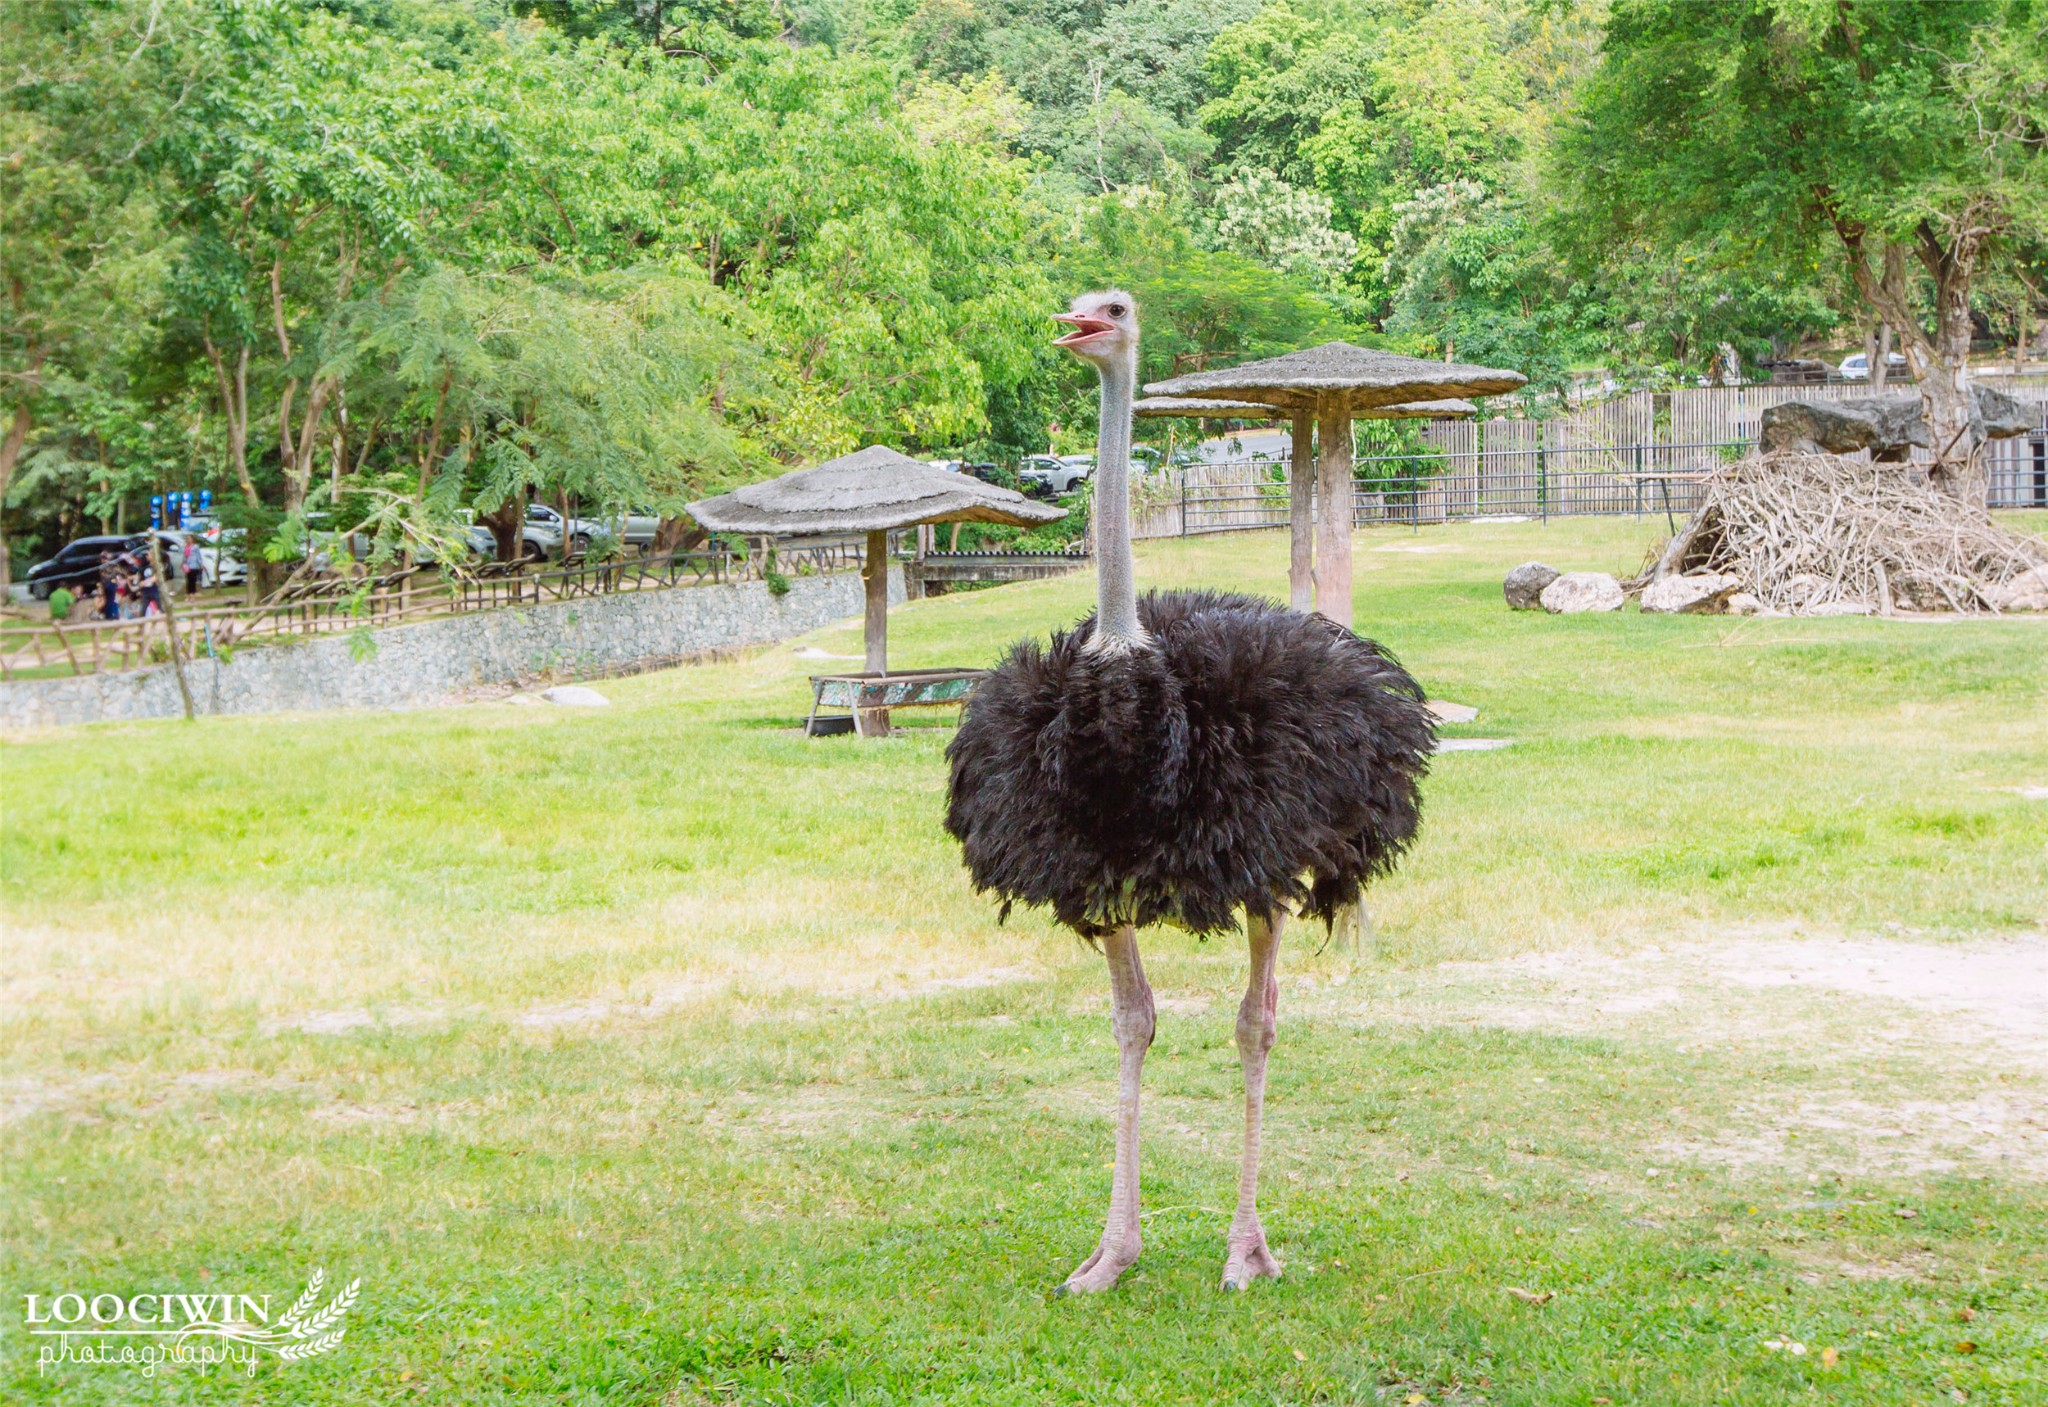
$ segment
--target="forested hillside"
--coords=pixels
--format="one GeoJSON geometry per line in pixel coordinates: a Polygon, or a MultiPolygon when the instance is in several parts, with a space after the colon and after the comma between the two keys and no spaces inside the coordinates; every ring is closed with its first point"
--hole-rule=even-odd
{"type": "Polygon", "coordinates": [[[0,9],[4,296],[4,527],[17,557],[103,524],[137,526],[150,492],[206,486],[282,560],[307,512],[370,525],[389,552],[420,543],[467,506],[510,548],[528,496],[660,509],[868,441],[986,456],[1085,447],[1054,427],[1088,423],[1084,377],[1048,349],[1045,315],[1079,287],[1116,281],[1142,300],[1148,375],[1340,337],[1524,370],[1536,408],[1583,370],[1635,385],[1700,374],[1729,348],[1745,361],[1820,334],[1856,342],[1878,317],[1929,320],[1928,356],[1942,355],[1936,304],[1959,296],[1977,331],[2021,336],[2042,303],[2044,16],[2026,0],[1695,7],[1669,0],[1243,0],[322,0],[21,0],[0,9]],[[1824,115],[1829,150],[1767,190],[1780,135],[1724,122],[1721,150],[1685,148],[1724,100],[1714,56],[1765,75],[1763,111],[1796,67],[1786,115],[1824,115]],[[1830,215],[1814,192],[1840,188],[1829,162],[1878,172],[1830,215]]]}

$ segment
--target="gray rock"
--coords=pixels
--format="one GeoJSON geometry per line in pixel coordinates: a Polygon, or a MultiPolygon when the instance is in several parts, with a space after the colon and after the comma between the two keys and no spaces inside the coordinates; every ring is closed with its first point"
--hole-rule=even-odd
{"type": "Polygon", "coordinates": [[[1877,609],[1873,604],[1863,601],[1842,599],[1822,602],[1806,607],[1801,614],[1818,617],[1829,616],[1865,616],[1875,614],[1877,609]]]}
{"type": "Polygon", "coordinates": [[[1532,610],[1541,608],[1540,594],[1561,575],[1557,570],[1539,562],[1532,561],[1518,566],[1510,571],[1503,580],[1503,592],[1508,605],[1513,609],[1532,610]]]}
{"type": "Polygon", "coordinates": [[[1733,575],[1705,572],[1699,574],[1663,577],[1647,586],[1640,597],[1640,609],[1646,613],[1719,613],[1727,599],[1735,594],[1741,586],[1740,580],[1733,575]]]}
{"type": "Polygon", "coordinates": [[[1900,460],[1910,457],[1911,447],[1931,448],[1918,396],[1899,396],[1828,402],[1791,401],[1767,408],[1761,416],[1758,447],[1762,452],[1789,451],[1812,453],[1848,454],[1869,449],[1877,459],[1900,460]]]}
{"type": "Polygon", "coordinates": [[[1990,604],[2002,612],[2048,612],[2048,565],[2035,567],[2002,585],[1987,587],[1983,593],[1990,604]]]}
{"type": "Polygon", "coordinates": [[[595,690],[584,686],[564,685],[552,687],[542,692],[541,697],[553,704],[572,707],[610,707],[610,699],[595,690]]]}
{"type": "MultiPolygon", "coordinates": [[[[1879,462],[1906,462],[1914,447],[1933,449],[1923,414],[1922,396],[1914,394],[1824,402],[1791,401],[1765,409],[1760,420],[1759,450],[1767,453],[1777,450],[1846,454],[1868,449],[1879,462]]],[[[1979,382],[1971,386],[1973,404],[1972,427],[1981,439],[2009,438],[2030,433],[2038,422],[2038,410],[1979,382]]]]}
{"type": "Polygon", "coordinates": [[[1540,598],[1543,609],[1554,614],[1613,611],[1621,610],[1625,598],[1623,590],[1618,580],[1611,574],[1595,572],[1573,572],[1560,575],[1542,591],[1540,598]]]}
{"type": "Polygon", "coordinates": [[[1987,385],[1976,383],[1972,385],[1974,418],[1980,437],[1988,439],[2012,438],[2032,433],[2040,421],[2040,406],[2025,404],[1987,385]]]}
{"type": "Polygon", "coordinates": [[[1738,591],[1728,597],[1724,604],[1724,610],[1727,614],[1743,616],[1758,616],[1764,614],[1766,609],[1763,600],[1749,592],[1738,591]]]}

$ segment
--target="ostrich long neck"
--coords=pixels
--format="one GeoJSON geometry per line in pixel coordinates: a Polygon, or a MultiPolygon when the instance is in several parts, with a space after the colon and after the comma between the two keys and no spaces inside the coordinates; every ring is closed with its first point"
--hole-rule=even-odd
{"type": "Polygon", "coordinates": [[[1098,584],[1097,640],[1106,645],[1141,643],[1147,636],[1138,623],[1129,501],[1129,462],[1136,355],[1128,355],[1100,365],[1101,396],[1094,498],[1098,584]]]}

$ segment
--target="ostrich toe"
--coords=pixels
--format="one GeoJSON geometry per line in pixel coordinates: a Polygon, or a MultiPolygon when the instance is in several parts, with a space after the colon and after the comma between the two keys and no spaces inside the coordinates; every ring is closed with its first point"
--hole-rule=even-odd
{"type": "Polygon", "coordinates": [[[1248,1236],[1232,1235],[1221,1287],[1228,1291],[1242,1291],[1248,1289],[1253,1281],[1259,1279],[1279,1279],[1282,1273],[1282,1264],[1269,1248],[1262,1229],[1255,1227],[1248,1236]]]}
{"type": "Polygon", "coordinates": [[[1090,1256],[1056,1289],[1055,1294],[1068,1295],[1099,1292],[1113,1287],[1123,1272],[1137,1261],[1140,1250],[1136,1240],[1113,1245],[1109,1238],[1105,1237],[1090,1256]]]}

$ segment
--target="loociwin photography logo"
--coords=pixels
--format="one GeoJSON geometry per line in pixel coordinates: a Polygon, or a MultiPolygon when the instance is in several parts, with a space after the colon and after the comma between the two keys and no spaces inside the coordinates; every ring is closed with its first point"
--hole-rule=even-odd
{"type": "Polygon", "coordinates": [[[180,1291],[88,1294],[74,1291],[24,1294],[24,1327],[38,1346],[38,1371],[43,1375],[66,1365],[127,1367],[151,1377],[161,1368],[239,1366],[252,1375],[266,1354],[286,1364],[330,1353],[341,1345],[347,1332],[346,1318],[360,1296],[360,1278],[328,1295],[325,1270],[315,1268],[302,1292],[280,1316],[271,1317],[271,1295],[220,1291],[193,1293],[180,1291]]]}

